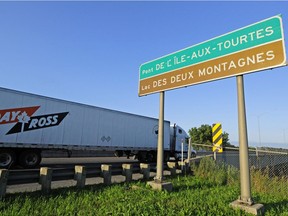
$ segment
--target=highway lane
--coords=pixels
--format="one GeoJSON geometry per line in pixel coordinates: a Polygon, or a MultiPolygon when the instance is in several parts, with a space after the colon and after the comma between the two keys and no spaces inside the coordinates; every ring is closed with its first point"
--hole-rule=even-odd
{"type": "Polygon", "coordinates": [[[53,168],[60,167],[71,167],[76,165],[91,166],[98,164],[104,164],[123,163],[129,163],[138,162],[138,160],[135,160],[131,158],[127,159],[126,157],[74,157],[72,158],[43,158],[42,161],[39,166],[42,167],[49,167],[53,168]]]}

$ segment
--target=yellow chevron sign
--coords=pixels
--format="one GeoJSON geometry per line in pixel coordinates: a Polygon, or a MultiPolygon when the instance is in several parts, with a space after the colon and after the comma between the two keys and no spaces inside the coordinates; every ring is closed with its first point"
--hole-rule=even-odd
{"type": "Polygon", "coordinates": [[[219,123],[217,123],[212,125],[212,134],[213,148],[213,152],[215,152],[215,151],[220,153],[223,152],[222,143],[222,125],[219,123]]]}

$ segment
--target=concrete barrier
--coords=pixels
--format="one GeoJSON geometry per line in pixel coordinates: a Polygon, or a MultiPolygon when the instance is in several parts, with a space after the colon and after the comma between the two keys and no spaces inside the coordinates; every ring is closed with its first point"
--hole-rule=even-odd
{"type": "Polygon", "coordinates": [[[9,171],[6,169],[1,169],[0,172],[0,199],[4,198],[6,194],[7,180],[8,182],[9,171]]]}
{"type": "MultiPolygon", "coordinates": [[[[35,173],[35,171],[27,172],[30,174],[25,173],[25,179],[24,183],[27,182],[27,177],[32,178],[29,183],[34,183],[38,182],[41,186],[42,194],[47,194],[51,192],[52,187],[51,188],[52,180],[52,173],[53,175],[53,180],[71,180],[72,178],[76,181],[76,187],[81,188],[85,187],[86,183],[87,173],[87,167],[81,166],[74,166],[74,174],[72,169],[70,169],[64,173],[56,172],[54,173],[52,168],[44,167],[40,168],[40,178],[38,178],[39,174],[35,173]],[[67,177],[65,176],[67,173],[67,177]]],[[[100,168],[98,167],[96,171],[93,171],[93,176],[100,177],[102,178],[105,185],[109,185],[112,184],[112,174],[115,175],[124,174],[126,183],[134,179],[132,178],[133,172],[133,164],[123,164],[115,166],[103,164],[100,168]],[[113,172],[111,171],[113,167],[113,172]]],[[[0,170],[0,199],[5,196],[6,192],[6,185],[13,184],[14,186],[16,179],[19,183],[19,176],[10,174],[8,178],[8,173],[13,172],[13,171],[4,170],[0,170]],[[9,182],[6,181],[9,178],[9,182]]],[[[151,165],[143,163],[140,164],[140,170],[137,172],[143,175],[143,180],[149,180],[151,173],[151,165]]],[[[177,175],[179,167],[177,162],[167,162],[170,171],[170,175],[173,176],[177,175]]],[[[185,166],[183,166],[184,170],[183,169],[182,173],[188,172],[185,170],[185,166]]],[[[57,184],[53,185],[56,186],[57,184]]]]}
{"type": "Polygon", "coordinates": [[[167,163],[170,173],[171,176],[175,176],[176,174],[177,163],[175,162],[167,162],[167,163]]]}
{"type": "Polygon", "coordinates": [[[125,182],[130,182],[132,181],[133,169],[133,165],[131,164],[122,164],[122,170],[123,168],[122,175],[126,176],[125,177],[125,182]]]}
{"type": "Polygon", "coordinates": [[[75,166],[75,173],[74,180],[78,181],[76,183],[76,187],[79,188],[83,188],[85,187],[86,177],[86,167],[84,166],[75,166]]]}
{"type": "Polygon", "coordinates": [[[150,165],[148,164],[140,163],[140,173],[143,174],[143,178],[144,180],[148,180],[150,177],[150,165]]]}
{"type": "Polygon", "coordinates": [[[51,186],[52,176],[53,170],[51,168],[45,167],[41,167],[40,170],[40,181],[42,193],[47,194],[49,194],[51,190],[51,186]]]}
{"type": "Polygon", "coordinates": [[[103,183],[106,185],[110,185],[111,183],[111,167],[113,166],[109,165],[106,165],[105,164],[101,165],[102,176],[103,178],[103,183]]]}

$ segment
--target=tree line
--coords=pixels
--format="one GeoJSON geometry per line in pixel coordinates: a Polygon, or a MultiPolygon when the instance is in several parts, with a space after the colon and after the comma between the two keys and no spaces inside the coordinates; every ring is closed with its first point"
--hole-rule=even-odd
{"type": "MultiPolygon", "coordinates": [[[[204,124],[199,127],[195,127],[191,128],[188,132],[190,136],[192,143],[209,145],[213,146],[212,137],[212,126],[207,124],[204,124]]],[[[236,147],[230,143],[229,140],[229,135],[227,132],[223,131],[222,136],[222,146],[225,147],[236,147]]],[[[196,147],[195,147],[196,149],[198,148],[196,147]]]]}

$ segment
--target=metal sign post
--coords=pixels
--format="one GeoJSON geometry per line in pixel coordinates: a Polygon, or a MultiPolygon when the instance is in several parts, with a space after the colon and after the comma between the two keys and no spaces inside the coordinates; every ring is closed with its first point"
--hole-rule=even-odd
{"type": "Polygon", "coordinates": [[[153,182],[148,182],[148,183],[153,189],[160,190],[172,191],[172,183],[168,182],[163,182],[163,169],[164,141],[164,100],[165,92],[163,91],[161,92],[160,92],[159,119],[158,139],[157,154],[157,162],[156,175],[153,182]]]}
{"type": "Polygon", "coordinates": [[[243,75],[236,76],[237,82],[237,87],[238,109],[238,119],[239,141],[240,174],[241,194],[239,199],[230,204],[233,206],[241,208],[248,212],[256,214],[263,212],[264,208],[262,204],[254,204],[251,195],[250,176],[248,155],[248,146],[247,129],[246,118],[245,101],[244,88],[243,75]]]}
{"type": "Polygon", "coordinates": [[[158,139],[157,158],[157,169],[156,174],[155,181],[160,182],[162,182],[163,176],[163,160],[164,148],[163,150],[164,142],[164,92],[160,92],[160,100],[159,119],[159,124],[158,135],[158,139]]]}
{"type": "Polygon", "coordinates": [[[237,77],[237,81],[238,103],[238,121],[239,139],[240,169],[241,191],[241,195],[240,199],[241,201],[250,205],[254,203],[251,197],[250,184],[249,160],[248,157],[248,143],[247,132],[246,115],[245,102],[244,89],[243,76],[241,75],[237,77]]]}

